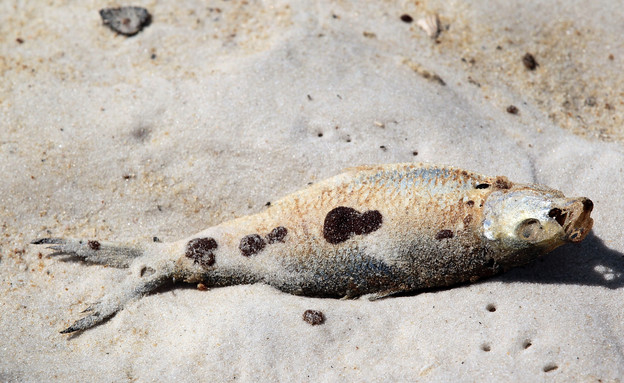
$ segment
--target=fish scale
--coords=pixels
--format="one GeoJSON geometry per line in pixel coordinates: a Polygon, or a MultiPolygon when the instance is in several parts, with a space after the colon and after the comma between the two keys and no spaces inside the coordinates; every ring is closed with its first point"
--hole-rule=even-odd
{"type": "Polygon", "coordinates": [[[214,287],[254,283],[265,283],[287,293],[306,296],[355,298],[364,295],[374,300],[395,294],[470,282],[506,271],[512,267],[525,264],[567,242],[580,242],[591,231],[593,202],[585,197],[565,198],[561,192],[539,185],[513,183],[504,177],[490,177],[450,167],[407,163],[357,167],[296,192],[273,203],[263,211],[219,224],[183,240],[167,243],[120,244],[112,242],[50,238],[37,239],[33,244],[49,244],[55,255],[67,254],[94,263],[140,270],[89,308],[86,315],[61,332],[65,333],[87,329],[112,316],[130,302],[172,280],[214,287]]]}

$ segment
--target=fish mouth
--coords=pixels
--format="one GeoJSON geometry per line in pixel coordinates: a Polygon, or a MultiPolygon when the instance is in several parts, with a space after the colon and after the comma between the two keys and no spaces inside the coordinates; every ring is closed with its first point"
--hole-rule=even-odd
{"type": "Polygon", "coordinates": [[[570,242],[577,243],[582,241],[588,234],[591,230],[593,225],[593,220],[590,216],[593,209],[593,202],[587,198],[577,198],[566,201],[561,208],[557,207],[552,208],[548,213],[549,217],[555,219],[563,229],[565,240],[570,242]]]}

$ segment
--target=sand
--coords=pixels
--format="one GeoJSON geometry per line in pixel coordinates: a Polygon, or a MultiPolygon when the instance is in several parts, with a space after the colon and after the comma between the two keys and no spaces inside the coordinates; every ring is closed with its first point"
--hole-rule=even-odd
{"type": "Polygon", "coordinates": [[[111,4],[92,1],[50,3],[5,1],[0,4],[0,225],[0,381],[433,381],[618,381],[624,374],[624,240],[622,236],[624,169],[622,9],[616,1],[580,2],[415,2],[137,1],[152,14],[152,23],[134,37],[121,36],[102,25],[98,9],[111,4]],[[77,335],[58,334],[80,316],[81,311],[127,277],[132,271],[47,258],[45,249],[29,245],[30,240],[50,236],[126,241],[178,240],[222,221],[262,210],[271,201],[354,165],[399,162],[425,162],[451,165],[520,182],[539,182],[561,190],[568,196],[586,196],[594,201],[594,232],[579,246],[565,246],[527,266],[472,285],[376,301],[320,299],[291,296],[261,284],[202,290],[183,285],[160,291],[133,303],[104,324],[77,335]],[[442,31],[434,40],[415,24],[418,19],[438,13],[442,31]],[[322,310],[327,321],[315,327],[301,320],[304,310],[322,310]],[[532,53],[538,65],[532,71],[523,64],[525,53],[532,53]],[[412,24],[400,20],[405,13],[414,18],[412,24]]]}

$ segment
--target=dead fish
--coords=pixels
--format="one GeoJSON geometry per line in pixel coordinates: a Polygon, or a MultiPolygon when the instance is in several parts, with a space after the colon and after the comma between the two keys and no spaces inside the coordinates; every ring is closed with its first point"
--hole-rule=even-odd
{"type": "Polygon", "coordinates": [[[265,283],[287,293],[306,296],[355,298],[367,294],[373,300],[399,293],[471,282],[525,264],[565,243],[582,241],[591,230],[593,202],[587,198],[566,198],[561,192],[545,186],[513,183],[503,176],[490,177],[451,167],[411,164],[386,165],[357,167],[282,198],[261,212],[222,223],[180,241],[168,243],[159,242],[129,245],[93,240],[45,238],[31,242],[38,245],[48,244],[55,252],[49,255],[70,255],[92,263],[122,268],[132,267],[135,272],[127,281],[84,311],[88,314],[61,332],[66,333],[87,329],[112,316],[130,302],[172,280],[214,287],[242,284],[265,283]]]}

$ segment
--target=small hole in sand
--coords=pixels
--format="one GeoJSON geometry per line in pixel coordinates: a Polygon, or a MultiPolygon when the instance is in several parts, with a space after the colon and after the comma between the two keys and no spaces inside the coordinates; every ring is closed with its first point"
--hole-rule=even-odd
{"type": "Polygon", "coordinates": [[[490,345],[486,343],[481,346],[481,349],[485,352],[490,352],[491,350],[491,349],[490,345]]]}
{"type": "Polygon", "coordinates": [[[320,132],[316,135],[320,138],[321,137],[323,137],[323,133],[321,132],[320,132]]]}
{"type": "Polygon", "coordinates": [[[543,371],[546,372],[550,372],[558,369],[558,367],[557,365],[553,363],[550,363],[545,366],[544,365],[543,371]]]}
{"type": "Polygon", "coordinates": [[[493,304],[488,304],[486,307],[486,309],[490,312],[495,312],[496,310],[496,306],[493,304]]]}
{"type": "Polygon", "coordinates": [[[532,346],[532,342],[529,340],[525,340],[523,343],[523,348],[526,349],[527,349],[532,346]]]}
{"type": "Polygon", "coordinates": [[[131,137],[135,139],[135,140],[139,142],[143,142],[147,141],[150,137],[151,133],[151,128],[147,126],[138,126],[133,129],[130,133],[131,137]]]}

